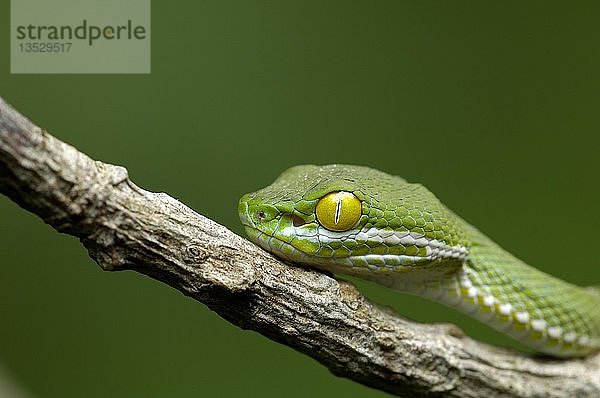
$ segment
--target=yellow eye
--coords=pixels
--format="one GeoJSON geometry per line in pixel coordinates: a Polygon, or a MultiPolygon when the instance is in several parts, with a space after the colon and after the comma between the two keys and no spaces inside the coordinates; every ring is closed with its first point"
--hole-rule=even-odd
{"type": "Polygon", "coordinates": [[[329,193],[318,201],[316,208],[316,215],[320,224],[326,228],[333,231],[345,231],[354,227],[358,221],[361,215],[361,203],[359,199],[350,192],[341,191],[329,193]]]}

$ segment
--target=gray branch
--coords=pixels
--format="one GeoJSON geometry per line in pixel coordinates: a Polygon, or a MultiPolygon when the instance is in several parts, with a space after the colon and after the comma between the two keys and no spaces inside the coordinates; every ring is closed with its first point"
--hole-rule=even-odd
{"type": "Polygon", "coordinates": [[[498,397],[600,397],[600,354],[583,359],[559,360],[531,356],[494,347],[468,338],[454,327],[446,325],[424,325],[407,321],[390,310],[370,302],[352,285],[319,272],[285,264],[251,243],[164,193],[153,193],[136,186],[129,178],[125,168],[93,160],[73,147],[62,142],[35,125],[0,99],[0,191],[22,207],[36,214],[58,231],[78,237],[94,261],[107,271],[134,270],[163,282],[205,304],[224,318],[241,328],[254,330],[273,340],[289,346],[316,359],[335,374],[393,394],[407,396],[498,397]]]}

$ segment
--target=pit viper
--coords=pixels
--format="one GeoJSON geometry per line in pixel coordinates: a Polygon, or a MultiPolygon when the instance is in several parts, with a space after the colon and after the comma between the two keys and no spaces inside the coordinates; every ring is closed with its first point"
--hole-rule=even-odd
{"type": "Polygon", "coordinates": [[[239,216],[250,240],[282,259],[335,273],[347,274],[375,282],[396,290],[426,297],[462,311],[542,353],[563,358],[587,355],[600,349],[600,290],[596,287],[580,287],[549,275],[519,260],[450,210],[425,187],[368,167],[345,165],[300,165],[286,170],[269,186],[243,196],[239,202],[239,216]]]}

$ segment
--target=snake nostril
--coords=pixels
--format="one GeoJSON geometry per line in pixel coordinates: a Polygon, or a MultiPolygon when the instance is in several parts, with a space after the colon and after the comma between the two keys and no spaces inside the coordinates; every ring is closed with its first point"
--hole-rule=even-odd
{"type": "Polygon", "coordinates": [[[302,218],[297,215],[294,214],[292,217],[292,222],[294,227],[298,227],[302,226],[306,224],[306,221],[302,218]]]}

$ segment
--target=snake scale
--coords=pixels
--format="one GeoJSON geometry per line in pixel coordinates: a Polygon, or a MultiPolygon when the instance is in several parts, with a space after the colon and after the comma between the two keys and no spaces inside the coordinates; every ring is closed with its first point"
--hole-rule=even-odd
{"type": "Polygon", "coordinates": [[[288,261],[307,265],[332,272],[348,274],[376,282],[393,289],[426,297],[458,309],[503,332],[539,352],[558,357],[584,356],[600,349],[600,289],[576,286],[539,271],[510,254],[447,208],[425,187],[368,167],[344,165],[301,165],[286,170],[268,187],[243,196],[239,203],[239,215],[250,239],[266,250],[288,261]]]}

